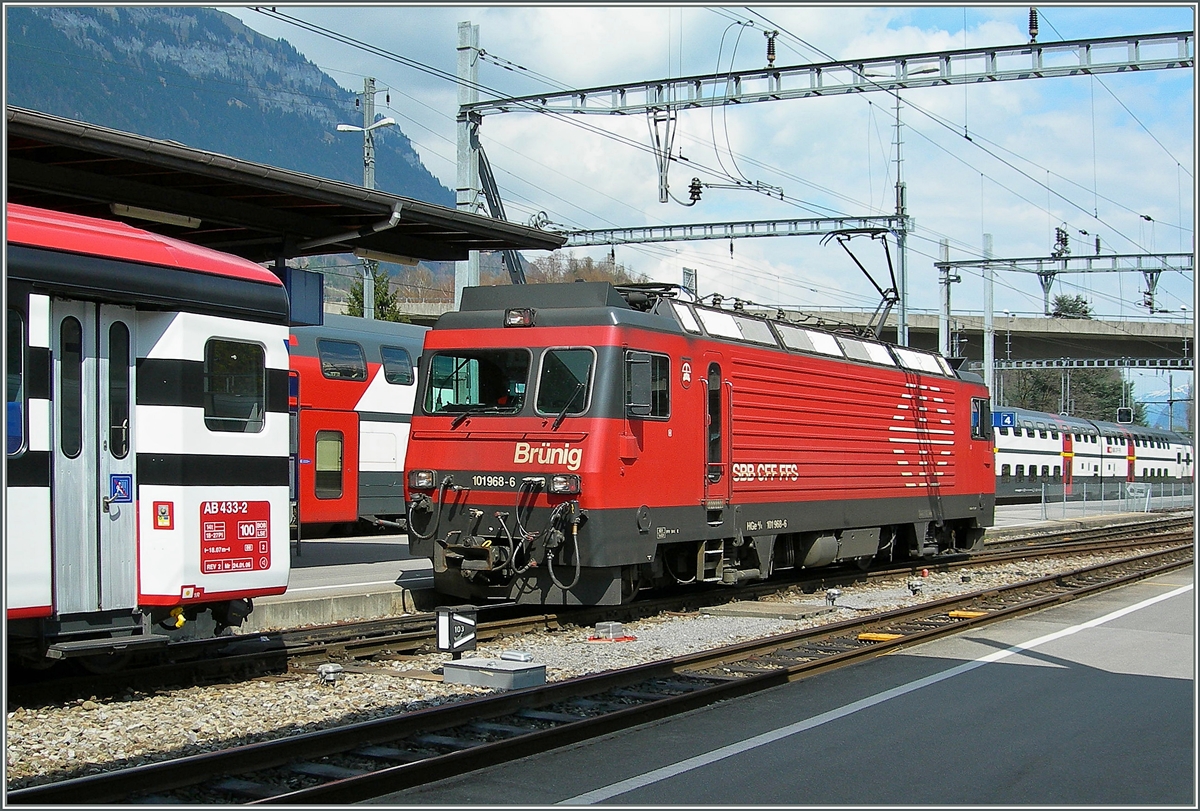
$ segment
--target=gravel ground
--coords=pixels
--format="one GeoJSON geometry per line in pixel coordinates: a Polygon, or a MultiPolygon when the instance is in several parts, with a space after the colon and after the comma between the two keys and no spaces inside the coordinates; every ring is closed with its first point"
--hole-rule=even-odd
{"type": "MultiPolygon", "coordinates": [[[[259,678],[242,683],[127,694],[113,701],[82,700],[63,705],[8,711],[6,727],[7,787],[11,789],[291,735],[401,713],[491,692],[488,688],[442,683],[428,676],[450,657],[440,653],[388,662],[375,673],[345,673],[330,685],[317,674],[301,673],[259,678]],[[426,679],[411,676],[425,671],[426,679]]],[[[535,662],[544,663],[551,681],[658,660],[886,610],[1098,563],[1102,556],[1081,556],[928,574],[918,597],[910,594],[907,577],[842,588],[833,611],[795,621],[695,614],[662,616],[625,624],[622,630],[636,640],[601,644],[587,641],[593,629],[579,628],[540,632],[483,643],[473,656],[498,658],[503,650],[528,651],[535,662]],[[970,582],[962,583],[961,573],[970,573],[970,582]]],[[[796,590],[770,600],[824,605],[824,594],[804,594],[796,590]]]]}

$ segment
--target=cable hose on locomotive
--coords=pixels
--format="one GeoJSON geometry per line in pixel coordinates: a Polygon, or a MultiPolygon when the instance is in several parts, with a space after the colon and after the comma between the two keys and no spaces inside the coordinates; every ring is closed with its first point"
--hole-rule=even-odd
{"type": "Polygon", "coordinates": [[[431,530],[427,534],[423,534],[415,529],[413,518],[413,510],[417,506],[419,499],[414,499],[408,508],[406,515],[409,534],[420,540],[429,540],[435,536],[440,522],[440,517],[445,491],[452,481],[452,476],[444,477],[438,488],[438,498],[431,530]]]}
{"type": "Polygon", "coordinates": [[[688,580],[681,579],[673,570],[670,565],[668,556],[664,554],[663,559],[664,568],[669,575],[680,585],[687,585],[696,582],[698,574],[694,574],[692,578],[688,580]]]}
{"type": "Polygon", "coordinates": [[[506,566],[513,576],[524,574],[533,565],[533,557],[527,551],[527,541],[524,537],[518,544],[515,539],[504,518],[505,514],[497,512],[496,516],[504,530],[508,541],[509,557],[506,566]],[[516,564],[517,553],[525,551],[527,559],[523,567],[516,564]]]}
{"type": "Polygon", "coordinates": [[[535,533],[530,532],[525,528],[521,519],[521,499],[527,488],[531,491],[531,503],[530,507],[532,511],[532,499],[536,499],[536,494],[533,489],[544,485],[544,480],[537,477],[525,477],[517,491],[514,512],[516,528],[521,536],[523,544],[531,542],[540,537],[545,530],[535,533]]]}
{"type": "Polygon", "coordinates": [[[577,511],[577,502],[563,502],[556,506],[551,513],[548,529],[558,530],[565,537],[565,531],[558,525],[564,521],[570,521],[574,555],[574,577],[570,584],[563,584],[556,577],[553,564],[554,550],[548,548],[546,557],[547,569],[551,581],[564,592],[568,591],[578,583],[581,575],[581,565],[577,532],[578,522],[571,520],[572,514],[577,511]]]}

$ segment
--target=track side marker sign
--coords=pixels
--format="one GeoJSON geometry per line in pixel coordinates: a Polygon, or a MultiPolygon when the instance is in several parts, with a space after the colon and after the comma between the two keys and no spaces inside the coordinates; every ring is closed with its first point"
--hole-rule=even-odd
{"type": "Polygon", "coordinates": [[[476,649],[476,640],[477,612],[475,606],[438,607],[436,620],[437,646],[440,651],[451,652],[456,660],[462,652],[476,649]]]}

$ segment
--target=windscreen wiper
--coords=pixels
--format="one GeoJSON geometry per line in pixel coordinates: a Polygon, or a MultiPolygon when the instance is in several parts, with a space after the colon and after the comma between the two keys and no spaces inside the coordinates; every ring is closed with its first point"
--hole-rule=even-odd
{"type": "Polygon", "coordinates": [[[561,423],[565,417],[568,410],[578,396],[586,387],[585,382],[581,381],[577,384],[575,391],[565,404],[552,425],[552,430],[557,430],[561,423]]]}

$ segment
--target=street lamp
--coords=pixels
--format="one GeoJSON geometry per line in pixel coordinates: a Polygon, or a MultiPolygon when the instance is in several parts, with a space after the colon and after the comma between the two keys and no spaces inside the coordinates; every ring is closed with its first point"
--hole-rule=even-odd
{"type": "MultiPolygon", "coordinates": [[[[374,121],[374,108],[375,82],[374,78],[369,77],[364,79],[364,125],[360,127],[348,124],[336,124],[337,132],[362,132],[364,140],[363,145],[363,186],[370,191],[375,188],[374,177],[374,130],[384,127],[396,125],[396,121],[391,116],[374,121]]],[[[363,258],[363,318],[374,319],[374,283],[375,261],[363,258]]]]}
{"type": "Polygon", "coordinates": [[[361,127],[348,124],[338,124],[336,128],[338,132],[364,132],[364,187],[368,189],[374,189],[374,142],[373,131],[382,127],[396,125],[396,121],[390,117],[385,117],[365,127],[361,127]]]}

